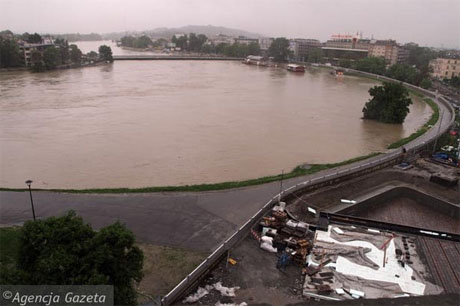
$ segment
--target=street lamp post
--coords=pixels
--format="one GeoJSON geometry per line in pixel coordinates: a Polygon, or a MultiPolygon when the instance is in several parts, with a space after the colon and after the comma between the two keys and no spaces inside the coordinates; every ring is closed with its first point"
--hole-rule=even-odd
{"type": "Polygon", "coordinates": [[[28,185],[30,196],[32,210],[34,222],[36,219],[35,214],[33,201],[31,189],[31,185],[33,181],[31,180],[27,180],[25,183],[28,185]]]}

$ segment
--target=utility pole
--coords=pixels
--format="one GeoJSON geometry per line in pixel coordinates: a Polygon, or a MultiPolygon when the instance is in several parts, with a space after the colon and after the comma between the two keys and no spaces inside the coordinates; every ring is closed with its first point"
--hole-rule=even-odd
{"type": "Polygon", "coordinates": [[[283,186],[284,170],[284,168],[282,171],[280,183],[280,189],[278,198],[278,202],[282,201],[281,200],[281,195],[283,187],[283,186]]]}
{"type": "Polygon", "coordinates": [[[439,136],[440,131],[442,124],[443,117],[444,111],[444,109],[441,114],[440,122],[439,124],[438,131],[436,135],[435,141],[433,149],[432,154],[434,154],[436,149],[439,136]]]}

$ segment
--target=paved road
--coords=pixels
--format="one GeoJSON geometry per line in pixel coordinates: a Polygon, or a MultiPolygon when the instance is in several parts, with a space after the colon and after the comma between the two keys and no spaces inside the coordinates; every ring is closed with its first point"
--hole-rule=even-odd
{"type": "MultiPolygon", "coordinates": [[[[33,192],[36,214],[40,218],[45,218],[51,216],[64,214],[67,210],[74,210],[93,226],[99,228],[110,224],[117,220],[124,222],[136,235],[139,240],[156,244],[180,247],[204,251],[211,251],[225,239],[232,234],[235,229],[243,224],[271,198],[279,192],[280,186],[279,181],[267,184],[221,191],[202,192],[126,194],[77,194],[46,192],[33,192]]],[[[0,225],[20,224],[25,221],[31,219],[30,199],[28,192],[0,192],[0,225]]],[[[313,175],[289,179],[284,182],[285,188],[310,179],[369,162],[371,159],[334,169],[330,169],[313,175]]],[[[427,133],[406,147],[409,148],[435,135],[438,130],[436,126],[427,133]]],[[[441,106],[444,111],[443,126],[447,125],[451,115],[445,106],[441,106]]]]}

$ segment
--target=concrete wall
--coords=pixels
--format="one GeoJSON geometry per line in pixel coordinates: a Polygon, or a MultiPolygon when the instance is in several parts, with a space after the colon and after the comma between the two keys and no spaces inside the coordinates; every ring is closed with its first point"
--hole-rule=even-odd
{"type": "Polygon", "coordinates": [[[373,209],[391,200],[402,197],[409,198],[415,201],[441,213],[455,218],[460,220],[460,211],[458,206],[427,194],[409,187],[402,186],[392,188],[392,189],[383,191],[358,203],[334,212],[343,215],[355,215],[360,211],[373,209]]]}

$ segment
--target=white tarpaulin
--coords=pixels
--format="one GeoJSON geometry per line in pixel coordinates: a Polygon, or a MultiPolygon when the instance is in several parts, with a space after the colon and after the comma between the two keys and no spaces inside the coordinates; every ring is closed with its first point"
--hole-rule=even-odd
{"type": "MultiPolygon", "coordinates": [[[[377,271],[369,267],[354,263],[342,256],[338,256],[336,264],[329,264],[335,266],[337,272],[348,275],[353,275],[362,278],[372,280],[395,283],[399,285],[402,291],[416,295],[423,295],[425,288],[425,284],[412,280],[413,270],[409,265],[401,266],[394,255],[395,249],[394,238],[389,242],[386,250],[387,258],[384,268],[383,263],[384,251],[379,249],[371,243],[363,240],[357,240],[345,242],[340,242],[330,237],[331,226],[329,226],[328,231],[317,231],[317,241],[331,242],[340,245],[344,245],[370,248],[372,252],[366,253],[367,257],[373,261],[379,267],[377,271]]],[[[372,235],[375,233],[369,232],[362,235],[364,240],[366,235],[372,235]]]]}

